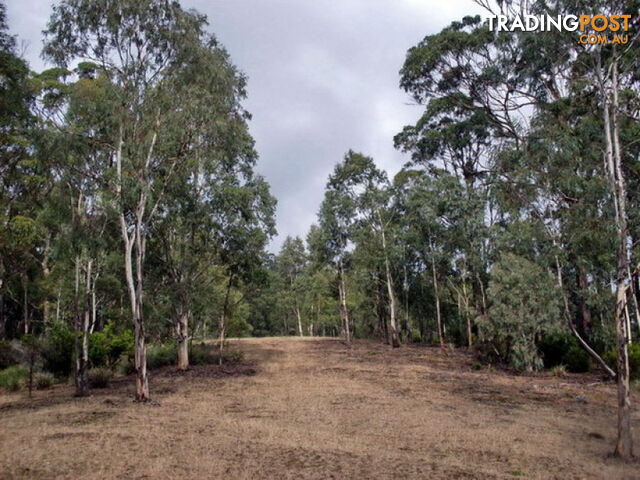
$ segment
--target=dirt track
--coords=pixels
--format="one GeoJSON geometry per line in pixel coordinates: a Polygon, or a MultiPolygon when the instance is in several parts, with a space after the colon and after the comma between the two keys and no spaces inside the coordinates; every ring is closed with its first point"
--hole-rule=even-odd
{"type": "MultiPolygon", "coordinates": [[[[396,351],[374,342],[357,342],[351,349],[336,340],[273,338],[234,341],[234,346],[245,351],[249,365],[239,368],[199,367],[182,376],[167,369],[152,376],[151,387],[154,403],[145,406],[132,402],[130,379],[122,379],[107,391],[96,391],[90,399],[73,399],[71,386],[59,386],[27,400],[23,394],[0,395],[0,479],[22,478],[223,479],[380,479],[403,478],[446,479],[536,478],[545,479],[640,479],[640,463],[626,464],[607,456],[613,448],[615,431],[614,385],[601,383],[596,376],[546,377],[516,377],[503,372],[473,369],[473,359],[463,353],[442,354],[438,349],[405,347],[396,351]]],[[[640,419],[636,410],[634,420],[636,443],[640,451],[640,419]]]]}

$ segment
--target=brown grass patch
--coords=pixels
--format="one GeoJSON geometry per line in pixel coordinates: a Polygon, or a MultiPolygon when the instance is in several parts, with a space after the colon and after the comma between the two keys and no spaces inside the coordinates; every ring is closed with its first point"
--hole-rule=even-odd
{"type": "MultiPolygon", "coordinates": [[[[264,479],[385,479],[406,478],[449,479],[533,478],[546,479],[637,479],[640,465],[620,462],[609,457],[615,438],[615,387],[593,375],[568,375],[562,378],[545,375],[518,376],[501,370],[473,370],[474,357],[464,351],[442,352],[438,348],[408,346],[395,350],[375,342],[357,341],[351,347],[332,339],[267,338],[235,341],[235,347],[243,349],[247,360],[238,364],[219,366],[197,366],[183,373],[171,368],[151,372],[152,406],[134,403],[132,378],[116,378],[109,389],[95,391],[90,398],[74,399],[72,386],[56,386],[49,391],[36,391],[32,400],[21,394],[0,395],[0,479],[194,478],[264,479]]],[[[633,414],[637,438],[639,417],[633,414]]]]}

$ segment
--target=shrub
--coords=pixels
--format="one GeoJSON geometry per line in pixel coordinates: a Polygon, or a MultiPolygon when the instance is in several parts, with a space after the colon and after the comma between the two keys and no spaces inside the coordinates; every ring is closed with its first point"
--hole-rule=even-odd
{"type": "Polygon", "coordinates": [[[150,346],[147,350],[147,365],[149,369],[154,369],[166,366],[177,364],[177,346],[174,344],[167,344],[165,345],[156,345],[150,346]]]}
{"type": "Polygon", "coordinates": [[[88,374],[89,384],[91,388],[96,388],[98,389],[103,388],[107,388],[112,377],[112,371],[106,368],[95,368],[89,370],[88,374]]]}
{"type": "Polygon", "coordinates": [[[129,356],[133,354],[134,346],[134,339],[133,332],[128,329],[118,331],[114,323],[110,322],[104,327],[102,331],[91,334],[89,341],[89,358],[90,364],[94,367],[108,367],[113,371],[123,356],[129,356]]]}
{"type": "MultiPolygon", "coordinates": [[[[630,376],[631,380],[640,379],[640,343],[634,343],[628,346],[630,376]]],[[[617,349],[613,348],[606,352],[603,356],[604,361],[614,370],[617,370],[617,357],[618,359],[617,349]]]]}
{"type": "Polygon", "coordinates": [[[46,339],[43,345],[42,352],[43,368],[57,377],[62,378],[69,376],[73,369],[74,343],[75,333],[71,326],[64,322],[55,322],[46,329],[46,339]]]}
{"type": "Polygon", "coordinates": [[[19,364],[21,359],[21,353],[18,346],[11,342],[5,341],[0,341],[0,370],[19,364]]]}
{"type": "Polygon", "coordinates": [[[412,343],[419,343],[423,340],[422,339],[421,333],[419,329],[412,329],[411,334],[412,343]]]}
{"type": "Polygon", "coordinates": [[[590,358],[586,351],[577,345],[572,345],[563,357],[563,364],[565,364],[568,371],[575,373],[580,373],[589,371],[590,365],[590,358]]]}
{"type": "Polygon", "coordinates": [[[34,377],[34,385],[37,390],[42,390],[50,388],[54,382],[54,377],[51,373],[45,372],[38,372],[34,377]]]}
{"type": "Polygon", "coordinates": [[[572,346],[577,345],[575,338],[567,332],[554,332],[544,336],[539,343],[539,348],[544,364],[544,368],[552,368],[556,366],[564,364],[564,357],[572,346]]]}
{"type": "Polygon", "coordinates": [[[28,376],[28,370],[25,366],[21,365],[15,365],[0,371],[0,386],[9,391],[16,391],[20,389],[21,385],[28,376]]]}
{"type": "Polygon", "coordinates": [[[522,257],[507,253],[503,254],[491,272],[488,295],[491,305],[487,318],[482,323],[482,330],[486,339],[501,357],[517,369],[529,371],[541,368],[543,363],[538,350],[537,340],[546,333],[557,330],[561,317],[559,296],[552,276],[540,266],[522,257]]]}

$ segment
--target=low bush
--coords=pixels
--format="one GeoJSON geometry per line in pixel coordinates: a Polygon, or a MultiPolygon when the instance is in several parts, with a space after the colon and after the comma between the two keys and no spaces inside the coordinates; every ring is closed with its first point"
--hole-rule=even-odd
{"type": "Polygon", "coordinates": [[[51,373],[45,372],[40,372],[35,374],[33,379],[34,385],[37,390],[42,390],[50,388],[54,382],[54,377],[51,373]]]}
{"type": "Polygon", "coordinates": [[[571,346],[575,345],[575,341],[569,332],[554,332],[543,337],[540,341],[538,347],[544,363],[545,368],[549,369],[563,364],[565,354],[568,352],[571,346]]]}
{"type": "Polygon", "coordinates": [[[117,365],[123,358],[133,355],[134,345],[134,337],[133,333],[130,329],[118,330],[114,324],[110,322],[104,327],[102,331],[91,334],[89,341],[89,360],[92,367],[109,367],[112,371],[116,369],[117,365]]]}
{"type": "Polygon", "coordinates": [[[15,365],[0,371],[0,386],[9,391],[15,391],[19,390],[23,383],[28,377],[28,370],[25,366],[21,365],[15,365]]]}
{"type": "Polygon", "coordinates": [[[581,373],[589,370],[591,363],[590,357],[586,351],[581,347],[575,337],[568,332],[555,332],[545,336],[539,343],[539,347],[543,360],[545,368],[550,369],[561,365],[565,367],[567,371],[575,373],[581,373]]]}
{"type": "Polygon", "coordinates": [[[112,370],[105,368],[94,368],[89,370],[88,375],[89,383],[90,387],[98,389],[103,388],[107,388],[112,377],[112,370]]]}
{"type": "Polygon", "coordinates": [[[411,334],[411,339],[412,343],[420,343],[422,340],[422,336],[420,330],[416,328],[417,329],[412,329],[411,334]]]}
{"type": "Polygon", "coordinates": [[[147,367],[150,369],[154,369],[177,364],[177,346],[174,344],[167,344],[165,345],[153,345],[147,348],[147,367]]]}
{"type": "MultiPolygon", "coordinates": [[[[633,380],[640,379],[640,343],[634,343],[628,346],[630,377],[633,380]]],[[[609,349],[603,356],[603,360],[614,370],[617,370],[617,360],[618,356],[617,349],[609,349]]]]}
{"type": "Polygon", "coordinates": [[[73,372],[74,344],[74,330],[70,325],[64,322],[55,322],[47,328],[45,341],[43,342],[41,355],[43,363],[43,369],[60,378],[68,377],[73,372]]]}
{"type": "Polygon", "coordinates": [[[581,373],[589,371],[591,362],[590,357],[584,349],[576,345],[572,345],[563,357],[563,363],[569,372],[576,373],[581,373]]]}

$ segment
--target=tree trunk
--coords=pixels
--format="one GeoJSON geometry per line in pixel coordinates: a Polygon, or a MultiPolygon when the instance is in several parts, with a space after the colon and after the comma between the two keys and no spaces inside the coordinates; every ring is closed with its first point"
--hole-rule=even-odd
{"type": "Polygon", "coordinates": [[[223,353],[225,336],[226,320],[231,288],[233,279],[233,273],[229,278],[222,312],[220,317],[219,326],[219,365],[223,365],[223,353]]]}
{"type": "Polygon", "coordinates": [[[189,368],[189,350],[188,321],[189,315],[188,311],[182,309],[179,315],[177,326],[178,355],[177,362],[178,362],[177,366],[178,370],[184,371],[189,368]]]}
{"type": "Polygon", "coordinates": [[[398,348],[400,345],[398,334],[396,312],[396,301],[394,292],[389,259],[388,257],[385,232],[381,224],[381,235],[385,264],[385,272],[387,288],[389,299],[389,303],[390,321],[389,326],[390,330],[391,344],[393,348],[398,348]]]}
{"type": "Polygon", "coordinates": [[[347,300],[345,275],[343,266],[342,261],[340,261],[339,268],[339,286],[340,308],[340,313],[342,324],[342,330],[343,336],[346,342],[350,344],[351,340],[349,319],[347,305],[347,300]]]}
{"type": "Polygon", "coordinates": [[[436,272],[435,261],[436,260],[432,259],[432,273],[433,277],[434,293],[436,305],[436,315],[437,323],[438,337],[441,349],[444,349],[444,338],[442,326],[441,310],[439,293],[437,277],[436,272]]]}
{"type": "Polygon", "coordinates": [[[90,288],[91,282],[92,260],[87,260],[84,283],[83,300],[83,313],[79,312],[79,299],[81,294],[79,277],[80,271],[79,259],[77,259],[76,270],[76,331],[76,361],[75,384],[76,387],[75,396],[82,397],[89,395],[88,366],[89,334],[90,312],[90,288]]]}
{"type": "Polygon", "coordinates": [[[23,322],[24,334],[30,334],[30,323],[28,303],[28,280],[27,275],[25,272],[22,276],[23,296],[23,322]]]}
{"type": "Polygon", "coordinates": [[[463,280],[462,286],[463,292],[463,300],[465,312],[464,312],[466,323],[467,335],[467,339],[468,347],[471,348],[473,343],[472,336],[472,331],[471,318],[469,312],[470,308],[469,307],[469,300],[466,287],[466,281],[463,280]]]}
{"type": "Polygon", "coordinates": [[[302,323],[300,310],[296,300],[295,310],[298,324],[299,337],[303,337],[304,335],[302,323]]]}
{"type": "MultiPolygon", "coordinates": [[[[142,402],[149,401],[149,391],[146,360],[145,329],[143,313],[143,270],[145,244],[143,219],[146,202],[146,197],[144,193],[140,193],[136,212],[136,218],[133,230],[130,235],[123,205],[119,205],[119,215],[121,234],[124,245],[125,275],[129,294],[134,328],[134,360],[136,379],[135,399],[142,402]],[[135,248],[136,276],[134,280],[133,262],[134,250],[135,248]]],[[[122,166],[123,132],[121,127],[116,156],[117,181],[116,190],[120,201],[122,201],[122,166]]]]}
{"type": "Polygon", "coordinates": [[[615,182],[615,188],[614,195],[617,199],[618,205],[617,229],[618,233],[618,260],[616,284],[616,330],[618,351],[617,368],[618,400],[618,437],[614,455],[624,458],[631,458],[633,454],[631,423],[631,410],[629,384],[628,338],[630,333],[627,329],[625,314],[627,305],[627,291],[631,280],[628,276],[630,271],[628,241],[628,219],[626,209],[626,199],[627,195],[622,162],[622,155],[619,137],[619,118],[618,79],[617,60],[613,59],[612,82],[613,104],[610,111],[607,96],[603,99],[605,103],[605,123],[607,147],[607,155],[611,152],[611,137],[613,132],[613,160],[614,170],[610,173],[615,182]],[[609,119],[610,114],[613,121],[611,126],[609,119]]]}

